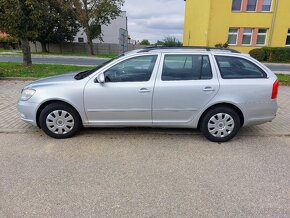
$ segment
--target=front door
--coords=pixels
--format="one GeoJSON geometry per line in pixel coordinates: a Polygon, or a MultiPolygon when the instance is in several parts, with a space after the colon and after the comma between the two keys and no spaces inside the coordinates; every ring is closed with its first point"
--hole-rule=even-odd
{"type": "Polygon", "coordinates": [[[216,94],[219,88],[219,84],[216,73],[213,73],[214,69],[211,64],[212,61],[211,56],[203,54],[167,54],[162,56],[161,66],[156,81],[153,99],[153,125],[185,125],[194,119],[197,113],[205,107],[216,94]]]}
{"type": "Polygon", "coordinates": [[[89,121],[89,124],[98,126],[103,125],[152,125],[152,99],[154,83],[156,77],[157,69],[158,55],[147,55],[143,56],[139,56],[130,58],[119,62],[104,72],[102,72],[105,77],[105,83],[100,84],[93,79],[86,85],[84,93],[84,101],[86,113],[89,121]]]}

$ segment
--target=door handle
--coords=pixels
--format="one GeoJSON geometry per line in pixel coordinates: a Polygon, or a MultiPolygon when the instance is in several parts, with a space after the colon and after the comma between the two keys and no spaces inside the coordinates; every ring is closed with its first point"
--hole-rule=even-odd
{"type": "Polygon", "coordinates": [[[214,88],[207,86],[209,87],[206,87],[202,90],[206,92],[212,92],[216,90],[214,88]]]}
{"type": "Polygon", "coordinates": [[[145,88],[141,88],[139,91],[139,93],[150,93],[151,91],[149,89],[145,88]]]}

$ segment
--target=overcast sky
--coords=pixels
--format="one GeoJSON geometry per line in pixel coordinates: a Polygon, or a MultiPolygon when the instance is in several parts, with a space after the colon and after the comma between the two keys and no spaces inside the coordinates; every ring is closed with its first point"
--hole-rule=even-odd
{"type": "Polygon", "coordinates": [[[123,10],[127,11],[129,36],[130,35],[132,39],[140,40],[144,39],[148,39],[151,43],[155,43],[158,39],[161,40],[168,36],[176,36],[181,42],[182,40],[184,20],[184,16],[185,2],[182,0],[125,0],[125,4],[123,10]]]}

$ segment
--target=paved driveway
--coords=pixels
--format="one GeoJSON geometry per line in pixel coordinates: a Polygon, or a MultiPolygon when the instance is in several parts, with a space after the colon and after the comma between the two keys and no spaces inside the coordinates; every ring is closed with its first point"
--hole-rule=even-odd
{"type": "Polygon", "coordinates": [[[24,82],[14,81],[0,81],[0,217],[244,217],[290,217],[290,116],[290,87],[282,87],[280,93],[280,108],[277,119],[273,123],[245,129],[232,142],[221,144],[211,143],[195,131],[188,130],[138,129],[99,129],[85,130],[75,138],[64,140],[57,140],[49,138],[36,128],[24,124],[19,120],[15,105],[24,82]]]}
{"type": "MultiPolygon", "coordinates": [[[[38,129],[24,123],[20,120],[19,115],[16,108],[16,104],[22,87],[30,81],[8,81],[0,80],[0,132],[21,132],[38,131],[38,129]]],[[[247,135],[268,136],[273,135],[277,136],[286,135],[290,135],[290,87],[281,87],[279,97],[279,106],[280,106],[277,118],[273,122],[258,126],[246,128],[242,129],[241,135],[247,135]]],[[[198,132],[184,129],[180,130],[175,129],[171,130],[164,130],[160,129],[156,130],[148,129],[142,129],[142,131],[146,131],[153,132],[158,131],[172,133],[178,132],[184,134],[190,134],[194,133],[197,134],[198,132]]],[[[140,131],[140,129],[130,129],[130,131],[140,131]]],[[[115,131],[114,129],[109,131],[115,131]]]]}

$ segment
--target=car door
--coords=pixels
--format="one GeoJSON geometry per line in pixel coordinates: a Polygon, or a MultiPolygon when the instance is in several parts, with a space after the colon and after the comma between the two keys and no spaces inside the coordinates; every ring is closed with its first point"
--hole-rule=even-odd
{"type": "Polygon", "coordinates": [[[152,101],[153,89],[157,71],[159,59],[159,55],[144,55],[133,57],[120,61],[108,69],[100,73],[104,73],[105,82],[101,84],[97,82],[96,78],[89,81],[84,90],[84,103],[86,112],[90,125],[100,126],[101,125],[152,125],[152,101]]]}
{"type": "Polygon", "coordinates": [[[213,62],[211,55],[203,54],[163,54],[161,64],[160,62],[160,67],[156,81],[153,98],[153,125],[176,125],[180,124],[183,125],[193,120],[197,113],[205,107],[217,93],[219,89],[219,84],[215,70],[212,64],[213,62]]]}

